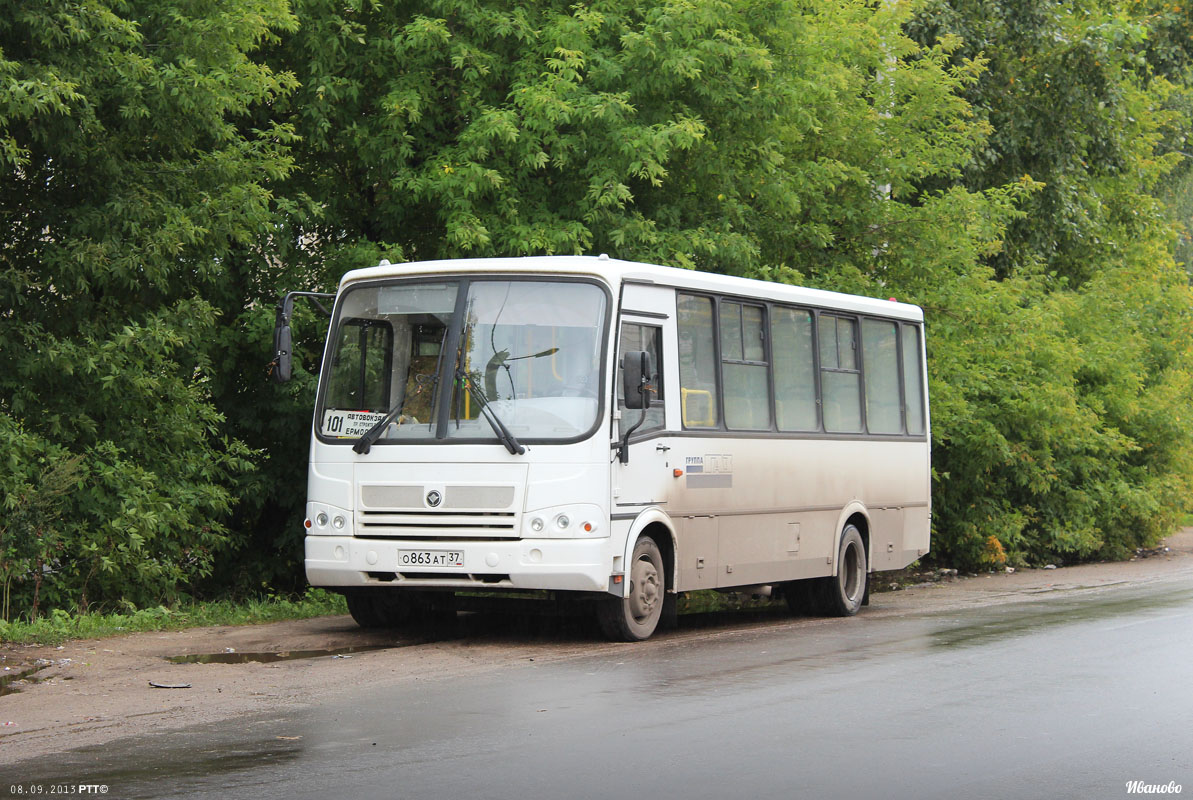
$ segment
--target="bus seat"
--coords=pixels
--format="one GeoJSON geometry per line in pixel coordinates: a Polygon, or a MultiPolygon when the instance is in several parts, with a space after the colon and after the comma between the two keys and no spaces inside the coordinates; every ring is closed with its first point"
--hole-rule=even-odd
{"type": "Polygon", "coordinates": [[[414,421],[427,422],[431,421],[432,411],[431,405],[433,394],[434,377],[438,364],[438,356],[416,356],[411,359],[404,393],[403,414],[407,417],[413,417],[414,421]]]}
{"type": "Polygon", "coordinates": [[[681,399],[683,423],[684,427],[715,427],[716,423],[715,414],[715,406],[712,393],[707,390],[681,388],[681,399]]]}

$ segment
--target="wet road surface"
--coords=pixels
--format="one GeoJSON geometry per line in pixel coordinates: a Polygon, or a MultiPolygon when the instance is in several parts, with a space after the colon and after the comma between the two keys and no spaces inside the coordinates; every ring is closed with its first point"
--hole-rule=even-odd
{"type": "MultiPolygon", "coordinates": [[[[1175,783],[1193,793],[1193,589],[1187,582],[1166,581],[1067,594],[1046,600],[933,614],[808,621],[800,626],[741,629],[725,623],[566,660],[479,671],[462,678],[430,676],[383,690],[360,690],[307,708],[124,741],[9,766],[0,792],[9,791],[9,781],[107,785],[113,798],[733,798],[1114,798],[1127,796],[1126,782],[1175,783]]],[[[704,623],[683,617],[686,629],[704,623]]]]}

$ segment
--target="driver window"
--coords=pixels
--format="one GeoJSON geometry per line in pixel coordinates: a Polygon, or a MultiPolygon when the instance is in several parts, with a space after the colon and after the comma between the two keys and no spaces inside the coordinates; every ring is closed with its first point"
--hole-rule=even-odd
{"type": "Polygon", "coordinates": [[[619,409],[622,413],[623,424],[633,425],[641,412],[637,410],[627,410],[624,405],[621,371],[622,354],[631,351],[646,351],[650,354],[653,371],[652,382],[655,389],[652,399],[652,404],[646,413],[646,417],[638,432],[664,427],[664,396],[662,360],[662,328],[632,323],[622,323],[619,351],[617,359],[617,378],[615,382],[619,409]]]}
{"type": "Polygon", "coordinates": [[[383,411],[388,408],[392,388],[391,381],[394,340],[393,327],[385,320],[355,318],[345,320],[338,331],[339,341],[332,366],[331,390],[327,400],[328,406],[333,408],[374,411],[383,411]]]}

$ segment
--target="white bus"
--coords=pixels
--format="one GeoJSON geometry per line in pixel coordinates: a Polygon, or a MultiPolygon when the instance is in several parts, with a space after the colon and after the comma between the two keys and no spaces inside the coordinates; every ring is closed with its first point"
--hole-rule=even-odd
{"type": "MultiPolygon", "coordinates": [[[[854,615],[867,600],[869,572],[902,568],[928,552],[930,524],[929,427],[922,310],[907,304],[617,260],[603,255],[442,261],[379,266],[347,273],[335,295],[311,435],[305,551],[309,583],[344,593],[353,617],[363,626],[388,626],[453,607],[456,593],[528,592],[591,601],[605,635],[618,640],[645,640],[674,610],[675,593],[706,589],[783,593],[793,606],[835,615],[854,615]]],[[[276,364],[283,380],[289,373],[289,295],[280,310],[276,364]]]]}

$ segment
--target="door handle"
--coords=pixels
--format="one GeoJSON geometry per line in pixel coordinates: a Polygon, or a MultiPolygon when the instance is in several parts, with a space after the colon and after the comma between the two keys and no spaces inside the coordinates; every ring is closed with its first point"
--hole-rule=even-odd
{"type": "Polygon", "coordinates": [[[656,452],[668,452],[671,448],[664,444],[660,443],[656,445],[656,452]]]}

